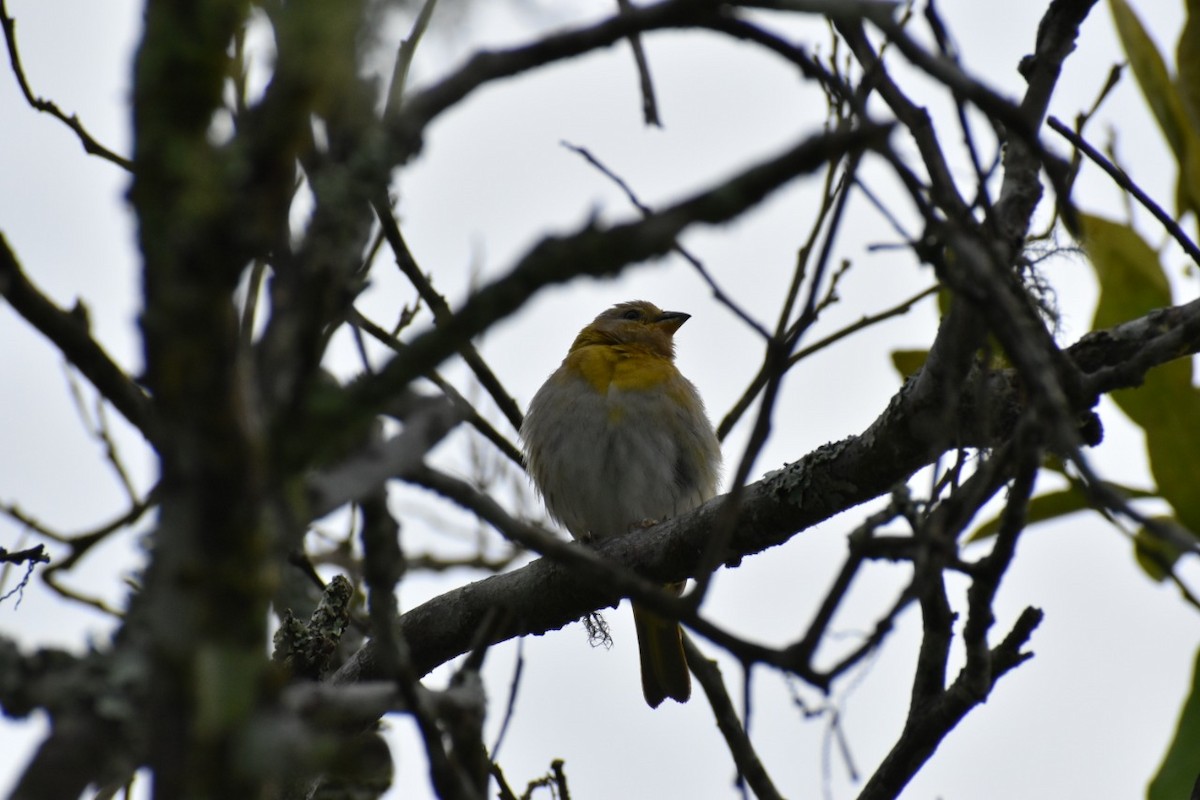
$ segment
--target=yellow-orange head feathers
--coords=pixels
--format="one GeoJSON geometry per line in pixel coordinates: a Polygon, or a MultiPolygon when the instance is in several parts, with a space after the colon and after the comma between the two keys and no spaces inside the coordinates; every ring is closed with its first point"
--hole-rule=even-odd
{"type": "Polygon", "coordinates": [[[686,313],[662,310],[647,301],[630,301],[615,305],[602,313],[578,334],[570,350],[593,345],[643,348],[649,353],[668,359],[674,359],[674,345],[673,334],[691,317],[686,313]]]}

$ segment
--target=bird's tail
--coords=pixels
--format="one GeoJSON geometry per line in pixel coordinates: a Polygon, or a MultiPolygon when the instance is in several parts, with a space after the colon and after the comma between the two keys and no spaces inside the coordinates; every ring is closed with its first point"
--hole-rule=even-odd
{"type": "MultiPolygon", "coordinates": [[[[635,604],[633,610],[639,646],[644,697],[651,708],[657,708],[665,698],[669,697],[681,703],[689,699],[691,691],[691,682],[682,644],[682,631],[677,623],[665,619],[635,604]]],[[[666,588],[681,594],[684,583],[670,585],[666,588]]]]}

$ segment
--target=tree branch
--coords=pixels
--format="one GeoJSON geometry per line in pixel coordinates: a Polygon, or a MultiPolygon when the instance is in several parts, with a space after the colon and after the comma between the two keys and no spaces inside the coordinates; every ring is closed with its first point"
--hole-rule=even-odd
{"type": "Polygon", "coordinates": [[[100,157],[128,171],[132,171],[133,166],[130,160],[106,148],[93,138],[76,115],[68,115],[54,102],[38,96],[33,91],[28,82],[20,57],[16,39],[16,21],[8,13],[5,0],[0,0],[0,25],[3,29],[12,70],[19,86],[28,104],[37,111],[49,114],[63,123],[74,132],[86,152],[100,157]]]}
{"type": "Polygon", "coordinates": [[[1200,265],[1200,248],[1190,238],[1174,218],[1140,188],[1127,174],[1081,137],[1055,117],[1049,117],[1048,126],[1069,141],[1074,147],[1085,155],[1111,177],[1120,188],[1132,196],[1157,219],[1196,265],[1200,265]]]}
{"type": "Polygon", "coordinates": [[[79,372],[133,425],[151,442],[155,435],[149,396],[133,382],[90,335],[85,311],[81,305],[73,311],[65,311],[57,306],[29,281],[5,238],[0,233],[0,293],[21,316],[48,339],[79,372]]]}
{"type": "Polygon", "coordinates": [[[744,780],[752,789],[758,800],[782,800],[782,796],[768,774],[737,714],[724,683],[719,667],[715,661],[707,658],[690,637],[684,636],[684,647],[688,665],[700,684],[708,700],[719,728],[737,767],[739,780],[744,780]]]}
{"type": "MultiPolygon", "coordinates": [[[[952,686],[910,720],[900,738],[859,794],[859,800],[893,800],[925,761],[932,755],[947,733],[955,727],[969,711],[985,699],[963,685],[961,676],[952,686]]],[[[991,652],[995,667],[989,689],[1007,672],[1029,658],[1031,654],[1020,651],[1042,619],[1041,611],[1027,607],[1006,638],[991,652]]]]}
{"type": "MultiPolygon", "coordinates": [[[[737,526],[720,558],[727,565],[785,542],[798,533],[837,514],[886,493],[941,455],[945,448],[932,440],[955,439],[954,431],[946,432],[946,416],[936,400],[941,391],[911,379],[864,434],[828,445],[746,487],[737,526]],[[943,432],[935,438],[921,433],[933,428],[943,432]]],[[[507,608],[516,622],[498,633],[496,641],[560,628],[589,612],[616,602],[632,586],[579,581],[578,566],[563,566],[555,557],[450,591],[408,612],[400,619],[416,665],[422,673],[468,650],[478,622],[494,607],[507,608]]],[[[668,583],[692,577],[701,566],[701,555],[720,514],[725,497],[715,498],[691,513],[663,522],[654,528],[602,544],[595,552],[655,582],[668,583]]],[[[1187,331],[1185,354],[1200,353],[1200,301],[1151,315],[1116,328],[1090,335],[1065,353],[1082,359],[1081,369],[1111,362],[1103,342],[1119,343],[1120,352],[1136,352],[1162,337],[1176,338],[1173,331],[1158,327],[1167,322],[1187,331]]],[[[375,678],[370,642],[339,673],[339,681],[375,678]]],[[[994,399],[995,406],[1022,407],[1020,384],[989,380],[988,390],[1011,395],[994,399]]],[[[786,661],[770,650],[760,654],[772,663],[794,665],[799,659],[786,661]]],[[[970,432],[987,426],[966,418],[957,424],[970,432]]],[[[1147,348],[1169,361],[1166,348],[1147,348]]],[[[584,559],[577,546],[558,543],[584,559]]],[[[967,386],[964,395],[978,391],[967,386]]],[[[1106,373],[1114,381],[1117,372],[1106,373]]]]}

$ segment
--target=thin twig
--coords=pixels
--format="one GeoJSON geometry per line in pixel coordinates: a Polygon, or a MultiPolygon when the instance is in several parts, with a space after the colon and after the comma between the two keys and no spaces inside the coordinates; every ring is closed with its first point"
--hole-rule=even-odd
{"type": "MultiPolygon", "coordinates": [[[[842,155],[846,162],[845,170],[836,188],[822,247],[812,276],[804,309],[794,324],[788,326],[789,311],[781,314],[775,335],[768,341],[763,365],[766,381],[757,415],[731,483],[732,488],[726,499],[715,531],[706,544],[702,564],[705,569],[698,577],[688,597],[697,607],[704,600],[718,562],[718,554],[724,550],[737,525],[742,499],[749,476],[770,435],[775,406],[787,368],[787,357],[806,330],[817,320],[820,309],[817,304],[817,298],[832,253],[833,243],[840,228],[854,175],[861,160],[861,152],[856,151],[842,155]]],[[[812,241],[825,222],[823,217],[813,227],[812,241]]],[[[799,280],[806,268],[799,267],[796,276],[799,280]]]]}
{"type": "Polygon", "coordinates": [[[1195,264],[1200,265],[1200,250],[1197,246],[1170,215],[1129,178],[1127,174],[1058,119],[1052,116],[1048,120],[1048,125],[1101,168],[1125,191],[1134,197],[1160,222],[1192,260],[1195,264]]]}
{"type": "MultiPolygon", "coordinates": [[[[0,563],[4,564],[2,575],[6,577],[10,566],[24,562],[26,566],[23,576],[16,586],[0,595],[0,603],[16,595],[18,599],[14,607],[18,609],[24,596],[24,590],[34,573],[37,564],[48,562],[49,558],[43,551],[42,545],[38,545],[37,547],[17,553],[8,554],[0,547],[0,563]]],[[[4,581],[0,581],[1,588],[4,581]]]]}
{"type": "Polygon", "coordinates": [[[497,794],[498,800],[520,800],[508,783],[498,763],[492,761],[489,767],[489,771],[492,778],[496,780],[497,784],[497,794]]]}
{"type": "Polygon", "coordinates": [[[419,13],[408,36],[401,43],[387,95],[384,116],[385,118],[398,111],[401,107],[409,70],[418,45],[429,24],[437,0],[426,0],[419,13]]]}
{"type": "MultiPolygon", "coordinates": [[[[372,203],[384,235],[392,250],[398,267],[413,286],[432,312],[437,326],[442,327],[455,317],[446,300],[433,286],[430,280],[421,270],[403,237],[391,208],[384,198],[376,197],[372,203]]],[[[505,417],[514,428],[520,430],[523,416],[517,404],[468,338],[463,338],[458,348],[458,352],[505,417]]]]}
{"type": "Polygon", "coordinates": [[[265,261],[261,259],[255,259],[250,271],[247,283],[246,296],[243,303],[241,318],[241,335],[243,343],[248,346],[253,338],[257,309],[267,266],[265,261]]]}
{"type": "Polygon", "coordinates": [[[758,800],[769,800],[782,797],[767,772],[737,714],[726,688],[717,662],[706,657],[690,637],[685,635],[683,642],[688,665],[703,689],[711,707],[718,727],[735,762],[739,775],[752,789],[758,800]]]}
{"type": "MultiPolygon", "coordinates": [[[[864,317],[798,351],[789,357],[787,364],[788,368],[820,351],[857,332],[871,326],[906,313],[920,301],[936,293],[941,286],[935,285],[923,290],[892,307],[864,317]]],[[[718,437],[723,440],[745,412],[766,383],[767,379],[767,372],[763,369],[755,378],[742,396],[725,416],[717,428],[718,437]]]]}
{"type": "Polygon", "coordinates": [[[95,414],[94,419],[89,416],[82,388],[73,370],[68,368],[65,372],[70,394],[81,422],[91,435],[98,440],[104,449],[106,459],[112,467],[127,497],[134,506],[140,504],[141,500],[112,436],[107,416],[103,397],[97,395],[94,405],[95,414]]]}
{"type": "MultiPolygon", "coordinates": [[[[501,434],[459,393],[455,387],[434,371],[425,376],[438,387],[465,415],[465,420],[514,463],[524,468],[524,460],[520,450],[501,434]]],[[[348,320],[355,329],[361,329],[397,353],[403,353],[404,344],[397,338],[353,308],[348,313],[348,320]]]]}
{"type": "MultiPolygon", "coordinates": [[[[742,308],[720,287],[701,261],[683,246],[680,242],[676,241],[672,249],[690,263],[709,287],[717,301],[726,306],[749,327],[765,339],[771,338],[769,331],[742,308]]],[[[651,208],[642,202],[630,186],[618,175],[599,160],[586,148],[564,141],[560,144],[580,156],[619,187],[633,206],[646,218],[654,212],[651,208]]]]}
{"type": "Polygon", "coordinates": [[[154,424],[151,401],[146,392],[121,369],[91,335],[83,306],[70,311],[60,308],[29,280],[4,237],[0,233],[0,295],[31,325],[46,337],[81,374],[132,424],[149,440],[154,440],[154,424]]]}
{"type": "MultiPolygon", "coordinates": [[[[644,121],[646,125],[662,127],[658,111],[653,83],[650,75],[648,63],[639,33],[634,31],[628,37],[634,57],[639,79],[642,100],[644,121]]],[[[618,9],[622,14],[633,12],[634,6],[627,0],[617,0],[618,9]]]]}
{"type": "MultiPolygon", "coordinates": [[[[59,573],[72,569],[87,553],[118,531],[133,525],[149,510],[157,504],[156,490],[152,489],[144,501],[133,504],[126,513],[114,520],[88,532],[74,535],[65,535],[50,531],[43,526],[30,527],[40,535],[57,542],[69,545],[70,551],[67,556],[50,565],[42,576],[48,586],[63,597],[94,607],[113,616],[121,616],[121,612],[97,597],[86,596],[60,583],[59,573]]],[[[15,519],[22,519],[28,524],[32,521],[25,517],[13,506],[0,509],[15,519]]]]}
{"type": "Polygon", "coordinates": [[[102,145],[91,136],[76,115],[67,115],[54,102],[38,96],[33,92],[25,74],[18,50],[15,31],[16,25],[15,19],[9,15],[5,0],[0,0],[0,25],[2,25],[13,73],[28,104],[37,111],[49,114],[62,122],[75,133],[87,153],[98,156],[130,172],[133,172],[133,163],[128,159],[115,153],[102,145]]]}
{"type": "Polygon", "coordinates": [[[44,545],[38,544],[33,547],[18,551],[9,551],[0,546],[0,563],[9,564],[15,564],[27,562],[32,563],[50,563],[50,557],[45,551],[44,545]]]}
{"type": "Polygon", "coordinates": [[[376,642],[388,679],[392,680],[407,705],[421,735],[429,762],[430,779],[439,797],[461,800],[475,796],[464,776],[450,759],[433,705],[420,692],[419,676],[413,667],[409,647],[398,624],[398,606],[395,589],[403,574],[403,556],[399,541],[399,526],[388,509],[386,491],[377,491],[362,501],[363,524],[361,534],[364,556],[364,577],[368,592],[368,611],[372,632],[372,641],[376,642]]]}
{"type": "Polygon", "coordinates": [[[516,700],[524,668],[524,636],[517,640],[517,650],[513,676],[509,686],[509,690],[503,718],[493,746],[490,751],[493,759],[497,756],[515,712],[516,700]]]}
{"type": "Polygon", "coordinates": [[[892,307],[872,315],[865,315],[861,319],[798,351],[789,358],[788,367],[810,356],[861,330],[888,319],[905,314],[916,304],[927,297],[934,295],[941,287],[936,284],[921,291],[892,307]]]}
{"type": "MultiPolygon", "coordinates": [[[[844,177],[835,184],[834,178],[837,173],[836,162],[831,162],[826,171],[822,193],[821,206],[804,243],[798,250],[796,264],[778,316],[775,336],[768,336],[768,344],[759,371],[736,404],[726,415],[717,429],[718,438],[723,441],[733,426],[767,384],[772,375],[779,370],[774,367],[776,343],[785,341],[796,299],[807,274],[808,261],[827,218],[834,206],[832,198],[846,187],[844,177]]],[[[787,367],[783,365],[782,370],[786,371],[787,367]]]]}
{"type": "Polygon", "coordinates": [[[849,552],[841,570],[826,594],[803,637],[788,648],[795,657],[810,664],[819,645],[826,635],[829,625],[848,593],[854,578],[868,556],[869,545],[877,530],[900,515],[899,505],[907,500],[906,493],[897,490],[888,506],[866,518],[847,538],[849,552]]]}

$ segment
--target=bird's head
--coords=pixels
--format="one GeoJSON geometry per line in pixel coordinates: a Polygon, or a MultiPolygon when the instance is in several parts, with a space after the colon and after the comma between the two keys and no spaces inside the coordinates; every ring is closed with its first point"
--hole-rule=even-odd
{"type": "Polygon", "coordinates": [[[579,333],[571,347],[571,351],[591,345],[628,346],[644,348],[657,355],[669,359],[674,357],[673,333],[691,316],[683,312],[665,311],[646,301],[631,301],[618,304],[605,311],[579,333]]]}

